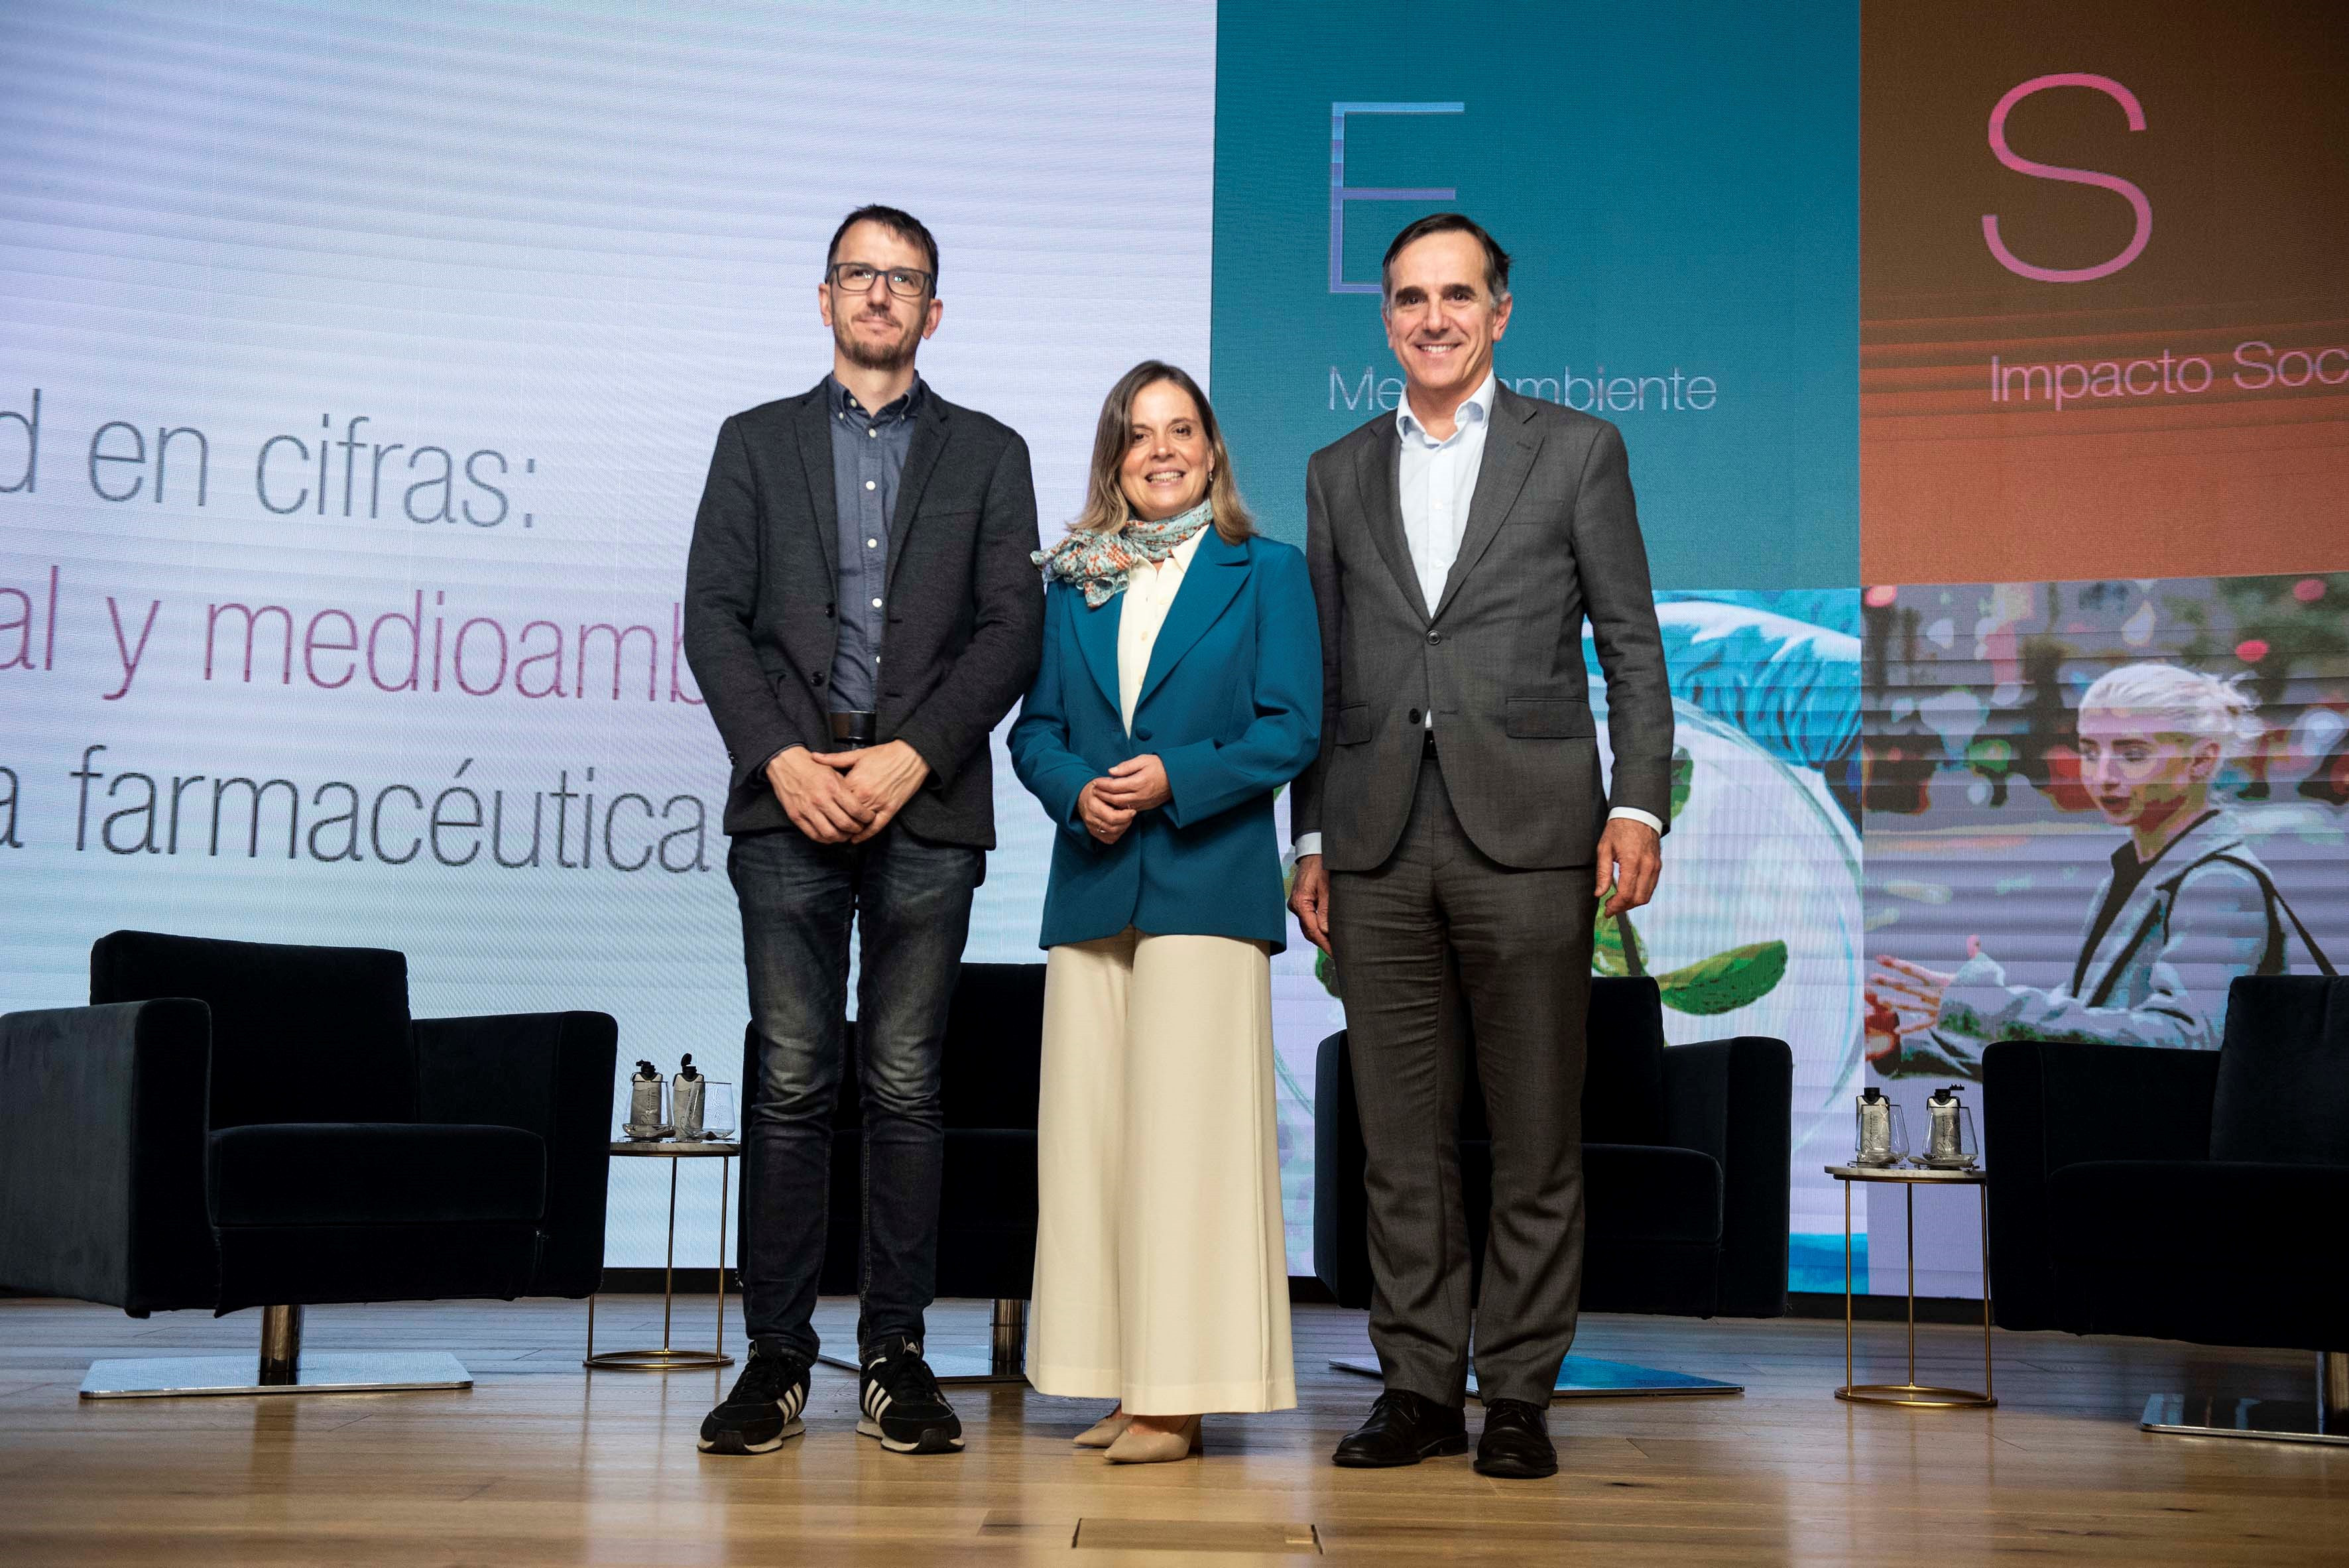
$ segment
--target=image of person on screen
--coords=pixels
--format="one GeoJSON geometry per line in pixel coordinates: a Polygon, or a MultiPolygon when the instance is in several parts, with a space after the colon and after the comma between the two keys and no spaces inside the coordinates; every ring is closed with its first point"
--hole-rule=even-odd
{"type": "Polygon", "coordinates": [[[2009,984],[2002,965],[1975,940],[1964,964],[1949,972],[1896,956],[1880,955],[1867,985],[1871,1014],[1888,1026],[1871,1029],[1871,1062],[1881,1074],[1980,1077],[1982,1050],[1999,1038],[2079,1041],[2216,1050],[2222,1038],[2228,988],[2234,976],[2332,968],[2227,810],[2211,801],[2211,784],[2230,754],[2257,737],[2250,699],[2234,682],[2174,665],[2151,661],[2114,668],[2084,693],[2076,720],[2081,784],[2108,822],[2127,832],[2090,906],[2069,979],[2051,989],[2009,984]]]}
{"type": "Polygon", "coordinates": [[[1471,1278],[1456,1140],[1464,1046],[1448,1022],[1464,1003],[1494,1137],[1489,1235],[1474,1321],[1475,1367],[1485,1414],[1475,1467],[1487,1476],[1535,1479],[1557,1470],[1545,1413],[1577,1326],[1585,1227],[1580,1108],[1596,897],[1615,915],[1647,903],[1656,886],[1670,806],[1674,716],[1623,438],[1608,421],[1516,394],[1493,374],[1494,349],[1511,322],[1508,254],[1468,217],[1442,213],[1404,227],[1383,258],[1382,321],[1406,384],[1402,404],[1312,456],[1307,480],[1308,559],[1320,621],[1325,686],[1322,748],[1295,789],[1293,911],[1340,969],[1363,1139],[1374,1293],[1370,1325],[1386,1389],[1333,1456],[1340,1467],[1389,1467],[1464,1451],[1471,1278]],[[1582,646],[1586,617],[1607,686],[1614,777],[1602,779],[1582,646]]]}
{"type": "Polygon", "coordinates": [[[1009,742],[1015,769],[1057,827],[1040,939],[1047,955],[1038,1149],[1040,1205],[1027,1367],[1030,1382],[1046,1395],[1113,1399],[1117,1407],[1076,1440],[1118,1463],[1178,1460],[1200,1450],[1202,1412],[1261,1412],[1296,1405],[1279,1180],[1269,963],[1288,935],[1272,799],[1318,752],[1322,693],[1317,619],[1302,552],[1257,534],[1206,395],[1177,366],[1146,360],[1111,388],[1097,425],[1087,505],[1065,535],[1036,558],[1048,576],[1045,655],[1009,742]]]}
{"type": "Polygon", "coordinates": [[[755,1059],[746,1116],[741,1280],[751,1354],[731,1393],[703,1421],[698,1446],[711,1454],[768,1453],[798,1433],[819,1340],[810,1323],[826,1239],[833,1119],[848,1049],[846,984],[852,922],[861,937],[855,1053],[864,1122],[859,1431],[895,1453],[959,1449],[962,1429],[923,1357],[924,1315],[933,1297],[942,1161],[941,1045],[976,889],[995,839],[989,736],[1035,674],[1043,598],[1030,556],[1038,538],[1030,457],[1020,436],[984,414],[951,404],[916,375],[916,352],[941,323],[937,246],[926,227],[897,209],[871,205],[848,214],[827,250],[816,304],[834,340],[832,370],[812,388],[724,420],[692,534],[684,610],[685,647],[732,768],[724,822],[742,926],[755,1059]]]}

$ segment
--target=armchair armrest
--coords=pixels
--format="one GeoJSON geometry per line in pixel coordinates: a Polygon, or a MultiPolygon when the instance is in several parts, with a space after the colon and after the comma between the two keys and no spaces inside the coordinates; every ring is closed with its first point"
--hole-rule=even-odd
{"type": "Polygon", "coordinates": [[[539,1260],[528,1290],[533,1295],[583,1297],[598,1287],[603,1264],[617,1022],[598,1011],[418,1020],[411,1024],[419,1076],[419,1119],[423,1121],[511,1126],[538,1133],[545,1142],[548,1193],[539,1260]]]}
{"type": "Polygon", "coordinates": [[[1372,1289],[1367,1248],[1368,1201],[1365,1186],[1366,1151],[1361,1139],[1346,1030],[1327,1037],[1318,1047],[1314,1124],[1314,1273],[1342,1307],[1360,1308],[1370,1305],[1372,1289]]]}
{"type": "Polygon", "coordinates": [[[0,1018],[0,1095],[7,1129],[0,1150],[0,1281],[17,1287],[115,1305],[141,1317],[153,1310],[213,1305],[217,1295],[218,1255],[204,1205],[211,1023],[209,1008],[200,1000],[174,998],[16,1013],[0,1018]]]}
{"type": "Polygon", "coordinates": [[[1662,1052],[1667,1143],[1712,1154],[1723,1172],[1723,1253],[1719,1282],[1719,1311],[1731,1315],[1775,1317],[1785,1311],[1789,1239],[1789,1173],[1792,1052],[1785,1041],[1757,1036],[1669,1047],[1662,1052]]]}
{"type": "Polygon", "coordinates": [[[1991,1284],[1997,1324],[2014,1330],[2060,1327],[2053,1238],[2048,1230],[2047,1181],[2054,1170],[2095,1160],[2205,1161],[2209,1158],[2211,1112],[2220,1059],[2217,1052],[2069,1042],[2003,1040],[1990,1044],[1983,1055],[1983,1166],[1990,1173],[1991,1284]]]}

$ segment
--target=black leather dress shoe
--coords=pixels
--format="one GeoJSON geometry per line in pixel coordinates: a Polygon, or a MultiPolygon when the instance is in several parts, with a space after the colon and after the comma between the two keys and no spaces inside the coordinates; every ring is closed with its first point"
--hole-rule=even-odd
{"type": "Polygon", "coordinates": [[[1425,1458],[1465,1453],[1467,1446],[1464,1415],[1460,1408],[1444,1406],[1408,1390],[1390,1390],[1380,1395],[1364,1424],[1340,1441],[1332,1460],[1340,1468],[1386,1468],[1414,1465],[1425,1458]]]}
{"type": "Polygon", "coordinates": [[[1555,1474],[1557,1469],[1555,1449],[1546,1431],[1546,1417],[1543,1408],[1526,1401],[1500,1398],[1488,1401],[1474,1468],[1478,1474],[1503,1479],[1539,1479],[1555,1474]]]}

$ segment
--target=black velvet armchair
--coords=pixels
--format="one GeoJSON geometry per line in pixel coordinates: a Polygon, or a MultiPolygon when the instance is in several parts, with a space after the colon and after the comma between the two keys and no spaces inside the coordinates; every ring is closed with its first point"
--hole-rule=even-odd
{"type": "Polygon", "coordinates": [[[2156,1395],[2147,1408],[2148,1429],[2349,1441],[2349,1301],[2326,1264],[2349,1206],[2349,979],[2292,975],[2237,978],[2231,985],[2221,1047],[2217,1053],[2081,1043],[1998,1041],[1983,1056],[1993,1315],[2002,1328],[2143,1336],[2199,1344],[2303,1349],[2319,1353],[2318,1396],[2313,1403],[2156,1395]]]}
{"type": "MultiPolygon", "coordinates": [[[[1598,977],[1592,982],[1583,1102],[1587,1237],[1582,1305],[1588,1311],[1775,1317],[1785,1311],[1789,1232],[1791,1052],[1784,1041],[1750,1036],[1667,1047],[1658,986],[1651,977],[1598,977]]],[[[1343,1030],[1322,1041],[1316,1068],[1315,1273],[1342,1305],[1368,1306],[1371,1292],[1362,1145],[1347,1034],[1343,1030]]],[[[1461,1178],[1473,1269],[1480,1274],[1491,1202],[1490,1143],[1472,1047],[1463,1038],[1469,1063],[1460,1125],[1461,1178]]],[[[1676,1391],[1688,1380],[1667,1373],[1656,1391],[1676,1391]]],[[[1619,1382],[1607,1391],[1641,1391],[1619,1382]]]]}
{"type": "Polygon", "coordinates": [[[163,1309],[265,1307],[262,1361],[191,1372],[188,1362],[105,1362],[93,1368],[86,1395],[452,1384],[468,1380],[451,1357],[438,1356],[434,1377],[401,1377],[392,1357],[363,1357],[378,1377],[336,1357],[300,1358],[300,1307],[336,1302],[589,1295],[601,1275],[616,1026],[608,1015],[588,1012],[429,1020],[409,1018],[405,957],[394,951],[268,944],[117,931],[92,948],[90,1006],[15,1013],[0,1019],[0,1092],[11,1130],[0,1146],[0,1284],[119,1306],[136,1317],[163,1309]]]}

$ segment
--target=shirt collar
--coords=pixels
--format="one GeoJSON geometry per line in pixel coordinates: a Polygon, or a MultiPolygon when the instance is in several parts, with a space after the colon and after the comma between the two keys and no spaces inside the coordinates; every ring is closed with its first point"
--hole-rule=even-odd
{"type": "Polygon", "coordinates": [[[881,425],[912,418],[918,414],[926,384],[917,376],[907,392],[875,413],[867,413],[835,375],[827,374],[823,384],[827,399],[834,415],[855,414],[868,418],[872,424],[881,425]]]}
{"type": "Polygon", "coordinates": [[[2150,860],[2139,861],[2132,840],[2125,839],[2111,856],[2116,880],[2140,880],[2156,864],[2168,858],[2179,845],[2192,840],[2199,844],[2201,835],[2215,823],[2223,823],[2224,814],[2220,809],[2209,809],[2162,846],[2150,860]]]}
{"type": "Polygon", "coordinates": [[[1469,424],[1488,425],[1497,389],[1497,373],[1488,370],[1486,377],[1456,412],[1454,437],[1441,441],[1428,434],[1412,409],[1407,394],[1399,403],[1396,415],[1398,432],[1407,439],[1418,439],[1432,447],[1444,445],[1459,435],[1469,424]]]}

